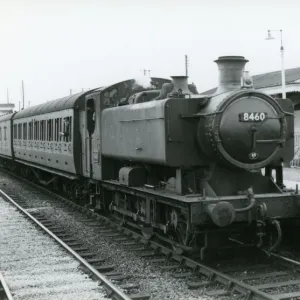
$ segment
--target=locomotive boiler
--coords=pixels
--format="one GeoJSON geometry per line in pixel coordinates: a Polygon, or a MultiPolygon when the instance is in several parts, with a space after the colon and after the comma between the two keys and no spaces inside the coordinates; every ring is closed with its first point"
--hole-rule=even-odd
{"type": "Polygon", "coordinates": [[[32,180],[66,194],[74,201],[116,220],[123,226],[129,226],[142,233],[146,239],[159,239],[179,251],[199,251],[202,260],[208,252],[233,239],[272,249],[279,244],[282,236],[282,225],[296,225],[300,215],[298,191],[286,191],[283,184],[282,164],[291,160],[294,154],[294,130],[293,103],[288,99],[277,99],[253,89],[251,78],[244,75],[245,58],[240,56],[223,56],[216,60],[219,70],[219,83],[217,91],[210,95],[199,94],[195,85],[189,84],[186,76],[174,76],[169,79],[151,78],[151,85],[145,86],[133,79],[69,96],[25,109],[19,112],[0,117],[0,164],[32,180]]]}

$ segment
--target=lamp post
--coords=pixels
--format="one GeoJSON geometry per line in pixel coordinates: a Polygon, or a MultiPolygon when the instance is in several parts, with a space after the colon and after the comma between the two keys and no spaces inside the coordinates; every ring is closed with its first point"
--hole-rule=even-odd
{"type": "Polygon", "coordinates": [[[280,32],[281,38],[281,45],[280,49],[281,55],[281,71],[282,89],[282,98],[284,99],[286,98],[285,83],[285,77],[284,60],[284,52],[283,41],[283,37],[282,39],[283,33],[281,29],[279,30],[268,30],[268,35],[266,39],[266,40],[270,40],[275,38],[271,35],[271,31],[276,32],[274,31],[280,32]]]}

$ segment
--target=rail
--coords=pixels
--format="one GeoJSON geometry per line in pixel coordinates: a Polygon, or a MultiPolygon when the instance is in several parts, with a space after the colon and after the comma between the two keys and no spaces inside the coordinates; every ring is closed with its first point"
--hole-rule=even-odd
{"type": "Polygon", "coordinates": [[[1,272],[0,273],[0,282],[2,286],[3,290],[5,294],[6,299],[9,300],[13,300],[13,297],[7,284],[1,272]]]}
{"type": "MultiPolygon", "coordinates": [[[[71,248],[54,234],[35,218],[29,213],[19,205],[10,197],[4,192],[0,189],[0,195],[10,202],[35,223],[41,228],[66,250],[77,260],[83,265],[92,273],[95,275],[98,280],[102,282],[103,286],[108,294],[114,299],[119,300],[132,300],[123,292],[108,280],[105,276],[100,273],[71,248]]],[[[9,300],[13,300],[13,298],[9,298],[9,300]]],[[[7,285],[6,286],[8,289],[7,285]]]]}

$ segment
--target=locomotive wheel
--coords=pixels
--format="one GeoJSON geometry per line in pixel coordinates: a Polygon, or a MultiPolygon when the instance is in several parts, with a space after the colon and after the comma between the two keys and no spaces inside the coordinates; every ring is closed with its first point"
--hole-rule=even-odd
{"type": "Polygon", "coordinates": [[[151,239],[151,238],[153,235],[153,228],[151,227],[143,227],[141,231],[142,231],[143,237],[147,240],[151,239]]]}
{"type": "Polygon", "coordinates": [[[178,221],[176,229],[176,234],[178,242],[179,243],[185,245],[183,246],[188,246],[188,244],[190,240],[190,227],[188,221],[182,216],[181,215],[178,219],[178,221]]]}
{"type": "Polygon", "coordinates": [[[78,183],[74,183],[72,186],[72,198],[75,200],[79,200],[83,198],[83,190],[84,188],[78,183]]]}
{"type": "Polygon", "coordinates": [[[72,200],[73,199],[73,195],[72,186],[71,184],[66,184],[66,192],[68,197],[72,200]]]}
{"type": "Polygon", "coordinates": [[[33,173],[33,172],[30,171],[30,173],[29,171],[27,177],[29,181],[34,182],[35,182],[35,177],[33,173]]]}
{"type": "Polygon", "coordinates": [[[180,215],[178,219],[176,228],[174,236],[174,241],[179,244],[179,245],[172,245],[173,250],[179,255],[183,254],[184,250],[180,245],[182,245],[185,246],[189,246],[190,238],[191,237],[190,228],[188,221],[186,220],[184,216],[180,215]]]}

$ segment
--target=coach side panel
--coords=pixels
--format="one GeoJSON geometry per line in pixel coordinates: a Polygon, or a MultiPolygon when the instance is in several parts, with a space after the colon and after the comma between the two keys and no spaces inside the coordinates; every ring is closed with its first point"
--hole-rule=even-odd
{"type": "Polygon", "coordinates": [[[20,159],[51,168],[67,172],[72,174],[76,174],[74,155],[74,149],[73,145],[74,141],[74,120],[73,109],[69,109],[61,111],[35,116],[14,120],[13,125],[13,141],[16,159],[20,159]]]}

